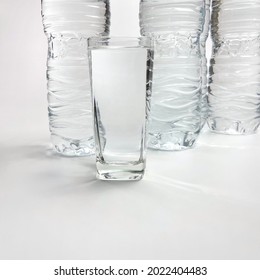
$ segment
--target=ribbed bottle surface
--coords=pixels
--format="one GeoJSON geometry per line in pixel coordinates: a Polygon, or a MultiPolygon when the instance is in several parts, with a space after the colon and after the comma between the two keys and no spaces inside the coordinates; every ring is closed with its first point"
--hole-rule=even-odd
{"type": "Polygon", "coordinates": [[[48,39],[48,44],[49,48],[48,53],[47,69],[48,91],[49,119],[52,142],[57,152],[70,156],[85,155],[89,155],[94,153],[93,123],[91,109],[92,108],[91,99],[87,45],[87,38],[92,36],[108,34],[109,30],[109,22],[110,18],[109,9],[109,1],[103,0],[42,0],[42,14],[44,29],[48,39]]]}
{"type": "Polygon", "coordinates": [[[153,88],[149,134],[148,146],[151,148],[165,150],[178,150],[192,147],[200,131],[202,124],[201,102],[202,96],[202,63],[200,39],[204,27],[205,17],[205,4],[204,0],[142,0],[140,4],[140,25],[142,35],[152,36],[155,40],[155,50],[153,80],[153,88]]]}
{"type": "Polygon", "coordinates": [[[212,37],[214,46],[213,55],[211,60],[210,77],[209,108],[210,107],[208,123],[211,129],[216,132],[231,134],[250,134],[255,133],[260,123],[260,0],[213,0],[212,23],[212,37]]]}

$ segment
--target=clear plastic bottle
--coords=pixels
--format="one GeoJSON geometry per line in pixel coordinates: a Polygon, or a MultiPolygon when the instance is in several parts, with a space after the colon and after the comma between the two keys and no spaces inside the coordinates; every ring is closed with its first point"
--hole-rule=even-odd
{"type": "Polygon", "coordinates": [[[153,37],[155,41],[155,51],[153,81],[153,90],[150,122],[148,131],[149,135],[148,144],[150,148],[165,150],[180,150],[192,147],[196,140],[199,134],[203,124],[202,103],[202,68],[203,63],[201,51],[203,44],[200,43],[205,21],[205,0],[141,0],[140,5],[140,20],[141,34],[153,37]]]}
{"type": "Polygon", "coordinates": [[[91,109],[91,100],[88,59],[87,52],[87,38],[91,36],[102,35],[108,34],[110,23],[110,12],[108,0],[42,0],[42,14],[44,29],[48,39],[48,56],[47,67],[49,118],[49,124],[53,146],[58,153],[69,156],[79,156],[90,155],[94,153],[93,123],[91,109]]]}
{"type": "Polygon", "coordinates": [[[250,134],[255,133],[260,123],[260,0],[213,0],[212,7],[212,29],[213,51],[210,70],[209,113],[208,124],[212,131],[220,133],[231,134],[250,134]]]}

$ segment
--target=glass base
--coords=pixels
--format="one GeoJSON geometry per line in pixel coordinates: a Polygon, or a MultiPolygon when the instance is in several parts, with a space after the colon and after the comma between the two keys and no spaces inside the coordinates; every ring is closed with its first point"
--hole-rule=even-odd
{"type": "Polygon", "coordinates": [[[177,151],[189,149],[193,147],[198,137],[199,133],[199,132],[193,133],[195,132],[191,132],[173,131],[175,132],[167,133],[149,134],[148,141],[148,147],[151,149],[161,150],[168,151],[177,151]]]}
{"type": "Polygon", "coordinates": [[[208,121],[208,125],[212,132],[221,134],[234,135],[248,135],[255,134],[260,124],[260,121],[256,119],[257,120],[249,121],[239,121],[227,119],[217,118],[209,118],[208,121]]]}
{"type": "Polygon", "coordinates": [[[136,165],[131,165],[123,164],[125,165],[115,164],[106,164],[98,162],[96,163],[97,167],[97,171],[96,175],[97,179],[103,180],[120,181],[137,181],[142,179],[144,175],[144,163],[134,164],[136,165]]]}
{"type": "Polygon", "coordinates": [[[56,135],[52,135],[51,138],[52,142],[55,152],[64,156],[72,157],[75,156],[90,156],[95,154],[95,145],[93,137],[88,138],[90,139],[84,140],[80,140],[65,138],[56,135]]]}

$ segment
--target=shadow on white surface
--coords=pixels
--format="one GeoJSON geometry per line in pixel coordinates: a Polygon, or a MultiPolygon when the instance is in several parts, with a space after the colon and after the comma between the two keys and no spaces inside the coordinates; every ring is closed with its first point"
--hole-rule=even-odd
{"type": "Polygon", "coordinates": [[[259,150],[260,148],[260,133],[249,135],[228,135],[213,133],[206,129],[208,128],[206,126],[205,128],[199,139],[198,147],[199,146],[205,146],[218,148],[237,149],[239,150],[244,149],[251,149],[249,150],[255,149],[259,150]]]}
{"type": "Polygon", "coordinates": [[[33,145],[21,144],[19,140],[1,146],[0,171],[1,180],[0,191],[0,259],[226,259],[251,259],[260,257],[260,227],[259,148],[247,143],[243,143],[244,150],[238,146],[227,149],[219,139],[217,146],[210,143],[217,143],[213,138],[208,142],[212,135],[202,134],[196,149],[175,153],[148,151],[147,170],[144,180],[137,182],[109,182],[97,181],[95,177],[95,157],[81,158],[71,158],[61,157],[50,152],[39,138],[33,145]]]}

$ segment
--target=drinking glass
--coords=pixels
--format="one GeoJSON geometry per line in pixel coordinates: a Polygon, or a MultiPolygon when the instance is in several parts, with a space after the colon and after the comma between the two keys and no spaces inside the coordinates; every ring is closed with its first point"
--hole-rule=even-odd
{"type": "Polygon", "coordinates": [[[94,132],[96,147],[96,156],[97,178],[103,180],[138,180],[142,179],[145,169],[146,155],[146,129],[150,107],[152,76],[153,52],[153,43],[151,39],[147,37],[134,38],[116,37],[91,37],[88,41],[90,68],[90,72],[94,121],[94,132]]]}

